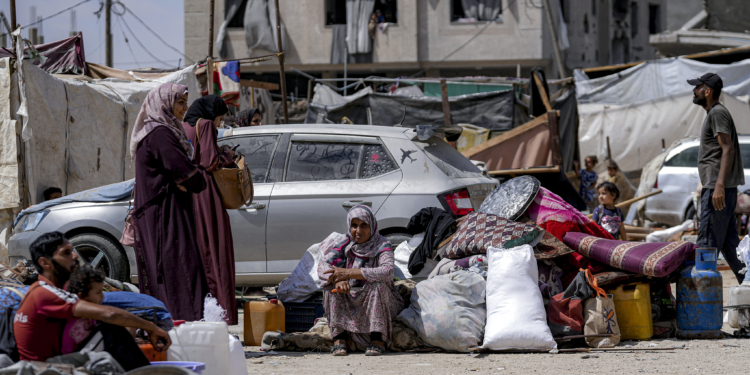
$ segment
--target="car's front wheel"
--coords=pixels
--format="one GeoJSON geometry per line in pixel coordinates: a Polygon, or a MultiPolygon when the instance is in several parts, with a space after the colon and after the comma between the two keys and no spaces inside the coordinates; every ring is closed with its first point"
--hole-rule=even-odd
{"type": "Polygon", "coordinates": [[[70,238],[70,243],[74,246],[74,250],[78,255],[81,262],[103,271],[108,278],[124,281],[129,281],[127,269],[127,258],[116,243],[107,237],[99,234],[88,233],[76,235],[70,238]]]}

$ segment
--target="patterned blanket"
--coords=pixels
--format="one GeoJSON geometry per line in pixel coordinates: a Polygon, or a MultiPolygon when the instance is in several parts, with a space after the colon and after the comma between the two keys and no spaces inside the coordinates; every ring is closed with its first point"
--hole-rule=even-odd
{"type": "Polygon", "coordinates": [[[540,187],[539,191],[534,201],[527,211],[527,215],[541,227],[562,241],[566,233],[571,232],[579,232],[611,240],[613,237],[593,221],[584,215],[561,198],[543,187],[540,187]]]}
{"type": "Polygon", "coordinates": [[[579,253],[586,257],[606,264],[616,268],[648,276],[659,277],[667,276],[680,267],[688,256],[694,252],[696,245],[690,242],[682,241],[663,243],[649,243],[608,240],[580,233],[570,232],[564,236],[564,242],[579,253]]]}

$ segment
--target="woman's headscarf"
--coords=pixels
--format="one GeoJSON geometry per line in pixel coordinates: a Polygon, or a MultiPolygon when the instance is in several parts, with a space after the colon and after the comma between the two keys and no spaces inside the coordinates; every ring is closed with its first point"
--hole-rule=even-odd
{"type": "Polygon", "coordinates": [[[253,118],[255,114],[259,112],[257,108],[249,108],[239,112],[235,120],[235,124],[239,127],[246,127],[250,126],[253,118]]]}
{"type": "Polygon", "coordinates": [[[392,251],[391,242],[379,233],[376,218],[371,208],[363,205],[359,205],[352,208],[347,215],[347,230],[346,239],[333,246],[328,249],[324,249],[324,259],[327,264],[331,266],[345,268],[361,268],[373,266],[379,254],[385,251],[392,251]],[[354,218],[359,219],[368,224],[371,229],[371,237],[364,243],[356,243],[352,237],[349,230],[351,223],[354,218]]]}
{"type": "Polygon", "coordinates": [[[131,136],[130,147],[131,158],[135,158],[138,144],[142,140],[152,131],[159,126],[164,126],[171,130],[181,141],[182,146],[192,159],[193,151],[189,143],[181,121],[174,116],[173,111],[174,106],[177,100],[188,92],[188,87],[183,85],[170,83],[164,83],[155,89],[151,90],[147,95],[136,119],[131,136]]]}
{"type": "Polygon", "coordinates": [[[191,126],[195,127],[198,120],[203,119],[214,121],[216,117],[223,115],[228,113],[228,107],[222,98],[217,95],[207,95],[194,101],[188,110],[184,117],[184,121],[188,123],[191,126]]]}

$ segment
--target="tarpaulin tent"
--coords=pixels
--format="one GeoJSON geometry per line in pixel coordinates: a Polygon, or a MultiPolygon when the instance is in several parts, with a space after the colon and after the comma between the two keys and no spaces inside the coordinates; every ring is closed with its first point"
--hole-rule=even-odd
{"type": "MultiPolygon", "coordinates": [[[[33,49],[29,47],[25,48],[23,53],[25,61],[41,68],[49,73],[58,74],[88,74],[86,63],[82,33],[78,31],[78,34],[69,38],[45,44],[35,45],[33,49]]],[[[6,48],[0,48],[0,58],[11,57],[15,57],[13,50],[6,48]]]]}
{"type": "MultiPolygon", "coordinates": [[[[329,104],[314,101],[308,107],[306,123],[317,123],[319,114],[330,121],[338,123],[345,117],[355,124],[369,124],[367,111],[369,107],[373,125],[397,125],[403,120],[403,125],[445,125],[441,98],[422,96],[405,96],[366,92],[344,97],[338,95],[337,99],[346,98],[344,102],[336,100],[329,104]]],[[[510,130],[513,126],[514,94],[512,90],[464,95],[449,98],[451,114],[454,123],[468,123],[491,130],[510,130]]],[[[316,94],[321,90],[333,91],[329,88],[319,85],[316,94]]],[[[320,97],[328,97],[333,95],[327,94],[320,97]]]]}
{"type": "Polygon", "coordinates": [[[670,58],[649,61],[614,74],[590,80],[582,70],[574,71],[580,123],[579,130],[580,151],[582,155],[597,155],[603,161],[607,155],[606,137],[610,138],[612,157],[624,171],[638,170],[662,151],[662,138],[668,144],[687,136],[697,136],[706,114],[704,109],[692,103],[692,87],[685,81],[708,72],[714,72],[720,75],[725,83],[721,101],[733,115],[738,133],[750,133],[750,106],[747,99],[750,94],[750,59],[726,65],[711,64],[683,58],[670,58]]]}
{"type": "Polygon", "coordinates": [[[143,101],[149,91],[165,82],[179,83],[189,86],[189,103],[200,95],[194,65],[151,81],[127,81],[115,79],[94,80],[73,75],[71,79],[60,79],[27,62],[2,58],[0,62],[0,259],[7,255],[7,243],[14,214],[21,209],[40,202],[43,190],[51,186],[60,187],[65,195],[132,178],[134,174],[134,167],[127,149],[134,122],[143,101]],[[17,64],[15,69],[9,68],[12,63],[17,64]]]}

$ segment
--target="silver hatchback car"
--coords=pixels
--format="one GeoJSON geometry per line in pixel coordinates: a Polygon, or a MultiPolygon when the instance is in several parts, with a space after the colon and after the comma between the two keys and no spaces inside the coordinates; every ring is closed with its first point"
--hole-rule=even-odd
{"type": "MultiPolygon", "coordinates": [[[[484,198],[498,185],[497,181],[482,175],[476,166],[442,139],[440,132],[425,141],[418,140],[414,128],[348,125],[308,125],[265,126],[235,129],[233,135],[219,140],[220,145],[237,145],[250,167],[254,183],[255,195],[252,205],[229,211],[235,250],[237,286],[261,286],[276,285],[290,274],[311,244],[321,241],[332,232],[346,230],[345,218],[349,208],[362,203],[373,208],[378,220],[380,232],[397,244],[410,238],[405,229],[411,217],[424,207],[440,207],[456,215],[464,215],[479,207],[484,198]]],[[[128,205],[126,201],[106,203],[66,203],[20,219],[9,242],[11,261],[29,257],[28,245],[42,233],[57,230],[67,234],[84,261],[101,268],[115,279],[137,279],[133,248],[122,246],[119,242],[128,205]]]]}

